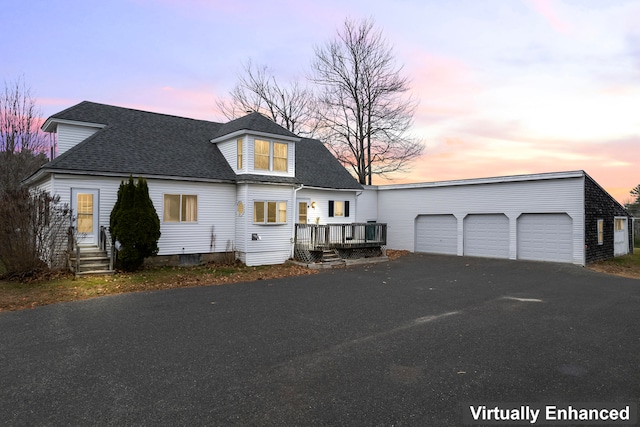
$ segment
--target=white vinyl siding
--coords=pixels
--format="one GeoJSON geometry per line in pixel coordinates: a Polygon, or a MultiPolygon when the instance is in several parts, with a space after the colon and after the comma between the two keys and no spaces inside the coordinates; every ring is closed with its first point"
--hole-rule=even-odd
{"type": "MultiPolygon", "coordinates": [[[[245,220],[246,228],[244,239],[245,248],[240,257],[249,266],[256,265],[279,264],[291,257],[293,229],[295,211],[293,199],[293,190],[292,186],[280,185],[246,184],[245,220]],[[270,202],[286,203],[286,217],[277,219],[285,219],[286,223],[270,224],[253,222],[255,215],[254,207],[256,202],[270,202]],[[251,239],[254,234],[259,238],[255,240],[251,239]]],[[[266,221],[269,212],[264,212],[266,221]]],[[[280,212],[276,208],[276,215],[280,212]]]]}
{"type": "Polygon", "coordinates": [[[237,187],[236,192],[236,214],[235,237],[235,248],[242,262],[246,262],[244,258],[244,254],[246,250],[248,237],[247,234],[247,222],[252,220],[248,213],[252,211],[251,210],[248,205],[247,195],[248,193],[248,185],[242,184],[237,187]],[[237,208],[237,203],[243,203],[244,208],[243,214],[239,214],[237,208]]]}
{"type": "Polygon", "coordinates": [[[472,214],[464,218],[464,234],[463,251],[464,255],[497,258],[509,258],[509,219],[503,214],[486,214],[478,215],[472,214]]]}
{"type": "Polygon", "coordinates": [[[518,234],[518,259],[526,260],[560,262],[572,262],[573,256],[573,221],[567,214],[561,213],[548,213],[544,214],[524,214],[517,219],[518,234]]]}
{"type": "MultiPolygon", "coordinates": [[[[228,243],[235,245],[235,216],[236,189],[234,184],[195,183],[153,179],[147,179],[150,196],[160,220],[163,216],[163,194],[198,194],[199,215],[197,223],[165,223],[161,221],[161,236],[159,242],[159,255],[188,254],[216,252],[225,252],[228,243]]],[[[108,227],[111,211],[115,203],[120,182],[127,178],[105,177],[84,177],[68,175],[55,175],[55,193],[60,195],[62,203],[70,203],[71,188],[100,188],[99,209],[99,225],[108,227]]]]}
{"type": "Polygon", "coordinates": [[[356,204],[356,191],[352,190],[348,190],[340,191],[332,190],[310,189],[304,188],[297,192],[297,198],[300,199],[308,200],[309,206],[307,213],[307,224],[332,224],[350,223],[355,222],[358,207],[356,204]],[[329,216],[329,207],[330,201],[338,201],[349,202],[349,217],[345,217],[329,216]],[[315,207],[312,206],[315,201],[315,207]]]}
{"type": "Polygon", "coordinates": [[[91,136],[99,130],[98,128],[92,127],[60,123],[57,126],[57,156],[59,156],[84,140],[91,136]]]}

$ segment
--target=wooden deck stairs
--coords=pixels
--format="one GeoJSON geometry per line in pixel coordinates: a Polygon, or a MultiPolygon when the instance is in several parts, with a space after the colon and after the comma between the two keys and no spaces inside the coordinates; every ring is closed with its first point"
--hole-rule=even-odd
{"type": "Polygon", "coordinates": [[[324,249],[322,255],[322,262],[325,263],[336,264],[340,264],[344,263],[344,261],[338,254],[335,250],[331,249],[324,249]]]}
{"type": "Polygon", "coordinates": [[[110,275],[114,274],[114,270],[110,269],[110,259],[106,251],[100,249],[96,246],[85,247],[81,246],[80,248],[78,261],[76,264],[76,254],[72,253],[70,257],[70,267],[76,276],[99,275],[110,275]]]}

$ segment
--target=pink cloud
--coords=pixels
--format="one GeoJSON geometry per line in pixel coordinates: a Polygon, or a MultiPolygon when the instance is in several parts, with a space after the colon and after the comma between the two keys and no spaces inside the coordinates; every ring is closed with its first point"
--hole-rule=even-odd
{"type": "Polygon", "coordinates": [[[435,119],[458,117],[469,114],[474,110],[475,104],[474,99],[475,95],[482,91],[482,87],[477,83],[476,78],[471,68],[461,61],[454,58],[439,56],[419,49],[415,49],[407,54],[411,59],[407,66],[407,74],[413,76],[410,85],[410,91],[420,102],[416,114],[416,121],[429,123],[435,119]]]}
{"type": "Polygon", "coordinates": [[[532,139],[528,141],[504,140],[483,137],[468,135],[469,136],[444,137],[432,147],[427,147],[423,156],[414,163],[413,168],[409,173],[395,175],[393,180],[374,179],[375,184],[445,181],[449,180],[575,170],[585,170],[615,198],[623,204],[629,197],[629,190],[640,183],[640,171],[633,159],[640,159],[640,137],[611,141],[605,143],[532,139]]]}
{"type": "Polygon", "coordinates": [[[558,16],[555,9],[550,0],[529,0],[529,4],[533,7],[533,9],[546,19],[549,24],[558,32],[566,34],[570,32],[571,29],[569,24],[558,16]]]}

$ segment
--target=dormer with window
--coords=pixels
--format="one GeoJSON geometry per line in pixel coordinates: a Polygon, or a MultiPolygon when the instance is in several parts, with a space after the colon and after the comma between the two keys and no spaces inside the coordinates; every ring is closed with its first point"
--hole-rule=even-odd
{"type": "Polygon", "coordinates": [[[291,177],[295,177],[295,143],[301,139],[257,112],[223,125],[212,142],[216,144],[237,175],[246,174],[291,177]]]}

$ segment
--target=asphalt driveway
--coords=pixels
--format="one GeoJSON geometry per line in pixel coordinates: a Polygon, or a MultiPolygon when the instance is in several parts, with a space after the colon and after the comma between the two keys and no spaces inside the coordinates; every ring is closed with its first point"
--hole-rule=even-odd
{"type": "Polygon", "coordinates": [[[392,262],[327,271],[317,275],[249,283],[113,296],[0,314],[0,425],[461,425],[463,402],[637,402],[640,397],[640,281],[604,275],[571,265],[412,254],[392,262]]]}

